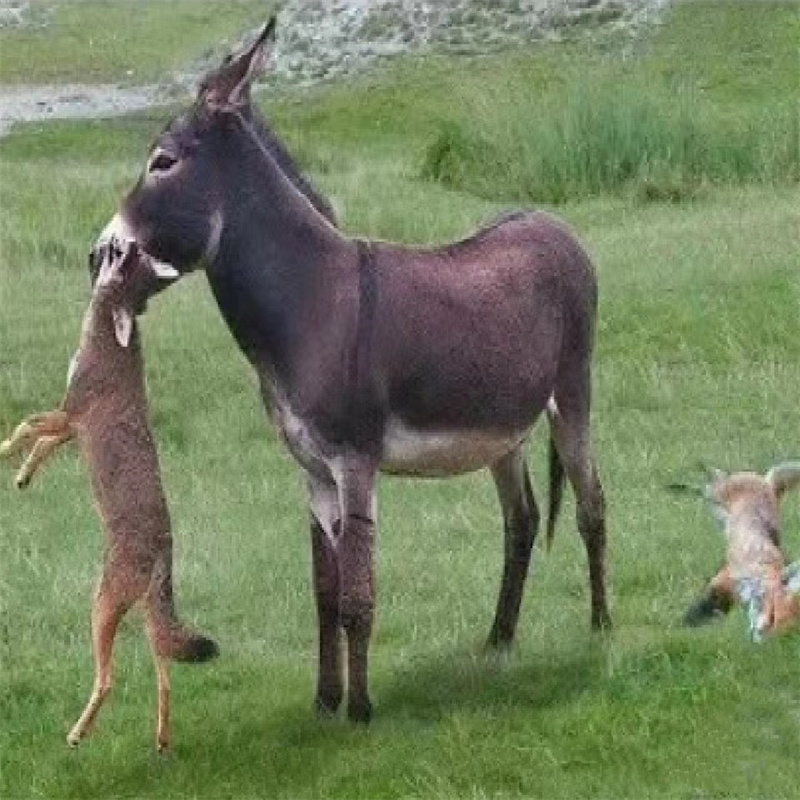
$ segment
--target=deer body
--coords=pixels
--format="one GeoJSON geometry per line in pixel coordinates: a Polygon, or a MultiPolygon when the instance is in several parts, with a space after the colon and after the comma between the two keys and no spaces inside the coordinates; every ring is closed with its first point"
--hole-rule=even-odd
{"type": "Polygon", "coordinates": [[[697,624],[720,612],[725,612],[740,600],[749,604],[751,611],[751,625],[754,638],[759,639],[763,633],[778,632],[800,621],[800,597],[787,586],[785,581],[786,561],[782,547],[779,503],[785,492],[800,487],[800,462],[786,462],[775,467],[763,476],[753,472],[725,473],[716,471],[703,492],[724,532],[727,546],[726,564],[711,581],[702,597],[691,606],[686,617],[687,624],[697,624]]]}
{"type": "MultiPolygon", "coordinates": [[[[73,747],[86,735],[111,687],[111,656],[117,626],[128,609],[141,599],[145,609],[148,636],[156,665],[158,684],[158,718],[157,747],[162,751],[169,743],[169,699],[168,660],[203,662],[217,654],[216,643],[185,628],[176,617],[172,587],[172,541],[169,513],[162,485],[156,448],[147,417],[147,403],[141,349],[133,313],[119,313],[120,293],[98,285],[86,313],[79,348],[71,365],[66,393],[58,410],[30,417],[18,426],[11,438],[0,446],[0,454],[7,455],[30,446],[30,452],[17,476],[17,486],[26,487],[38,467],[61,444],[76,437],[89,468],[94,495],[105,533],[104,569],[93,601],[92,628],[96,668],[95,683],[88,705],[67,738],[73,747]]],[[[131,283],[135,284],[135,272],[144,262],[128,252],[123,267],[133,259],[131,283]]]]}

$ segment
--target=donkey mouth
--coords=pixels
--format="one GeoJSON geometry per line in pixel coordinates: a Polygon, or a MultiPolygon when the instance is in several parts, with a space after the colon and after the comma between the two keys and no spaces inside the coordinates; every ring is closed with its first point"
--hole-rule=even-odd
{"type": "MultiPolygon", "coordinates": [[[[149,259],[153,272],[163,280],[175,280],[180,277],[180,273],[170,264],[159,259],[147,252],[131,227],[118,212],[109,222],[97,238],[89,254],[88,265],[91,286],[94,288],[100,268],[107,254],[109,248],[113,242],[124,244],[128,242],[136,243],[140,257],[149,259]]],[[[141,311],[145,310],[146,300],[142,305],[141,311]]],[[[141,312],[137,308],[137,314],[141,312]]]]}

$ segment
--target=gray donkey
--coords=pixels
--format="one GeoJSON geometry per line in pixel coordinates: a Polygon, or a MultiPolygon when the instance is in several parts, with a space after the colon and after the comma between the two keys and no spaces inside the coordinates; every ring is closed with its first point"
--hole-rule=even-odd
{"type": "Polygon", "coordinates": [[[67,737],[73,747],[87,734],[112,686],[112,650],[118,625],[127,610],[139,600],[143,601],[149,638],[156,666],[158,695],[157,746],[160,752],[169,745],[169,693],[168,660],[200,662],[213,658],[218,652],[215,642],[184,627],[175,613],[172,584],[172,541],[169,515],[162,487],[157,452],[147,419],[147,406],[141,350],[135,316],[149,297],[161,288],[162,280],[177,277],[173,270],[141,254],[134,243],[124,244],[124,251],[110,241],[85,318],[79,348],[71,364],[66,395],[57,410],[28,417],[0,447],[0,455],[9,456],[29,447],[30,451],[17,476],[17,486],[27,486],[36,470],[61,445],[74,437],[79,440],[90,470],[94,493],[106,533],[104,568],[93,603],[92,632],[96,669],[94,687],[85,710],[67,737]]]}
{"type": "Polygon", "coordinates": [[[273,40],[273,20],[253,45],[206,78],[193,106],[170,123],[153,146],[145,170],[96,244],[97,258],[113,233],[136,241],[145,252],[185,273],[201,265],[229,328],[260,379],[263,401],[308,480],[315,591],[319,621],[319,675],[315,706],[321,713],[335,713],[344,695],[341,632],[347,636],[349,718],[366,722],[371,716],[367,665],[374,610],[373,551],[377,520],[376,481],[379,472],[419,476],[446,476],[489,467],[497,488],[505,524],[505,556],[501,589],[489,643],[497,648],[512,642],[539,517],[528,474],[523,444],[538,417],[546,410],[551,426],[551,494],[549,530],[551,536],[565,471],[576,493],[578,526],[588,553],[593,627],[609,625],[605,585],[606,538],[603,494],[591,450],[590,423],[591,365],[597,302],[596,278],[589,258],[572,233],[557,219],[542,213],[513,213],[460,242],[428,249],[348,238],[340,233],[294,181],[288,178],[260,134],[249,91],[273,40]]]}

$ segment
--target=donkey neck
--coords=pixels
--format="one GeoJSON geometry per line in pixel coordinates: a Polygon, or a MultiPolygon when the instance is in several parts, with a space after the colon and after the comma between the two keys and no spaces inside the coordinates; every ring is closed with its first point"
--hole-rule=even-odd
{"type": "Polygon", "coordinates": [[[250,123],[240,117],[240,155],[236,174],[222,210],[223,225],[216,257],[206,265],[206,274],[218,305],[241,349],[258,370],[273,375],[284,384],[290,380],[294,359],[311,337],[318,335],[329,313],[329,300],[342,282],[349,281],[354,261],[355,245],[336,230],[282,172],[250,123]]]}

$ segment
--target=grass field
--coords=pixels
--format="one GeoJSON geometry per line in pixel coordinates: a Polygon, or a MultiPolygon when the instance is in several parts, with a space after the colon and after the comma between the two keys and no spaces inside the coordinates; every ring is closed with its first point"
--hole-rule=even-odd
{"type": "MultiPolygon", "coordinates": [[[[14,491],[11,471],[0,464],[0,797],[286,797],[793,798],[800,784],[800,637],[796,634],[755,647],[748,642],[743,613],[701,631],[682,628],[680,615],[722,559],[723,545],[706,508],[663,491],[670,480],[699,478],[698,461],[725,468],[766,468],[781,459],[800,456],[800,290],[797,182],[782,179],[709,182],[682,203],[643,202],[639,192],[605,191],[565,201],[555,210],[575,227],[597,261],[601,291],[594,406],[597,452],[608,499],[613,633],[603,639],[590,634],[587,569],[568,503],[550,556],[537,549],[515,648],[506,659],[482,654],[499,586],[502,543],[499,511],[488,474],[440,482],[383,480],[378,560],[378,610],[371,669],[376,718],[368,730],[314,718],[311,710],[316,644],[302,483],[265,420],[250,373],[220,318],[201,275],[187,280],[152,303],[143,323],[152,411],[175,528],[178,600],[183,614],[219,640],[223,655],[209,666],[173,668],[174,752],[166,760],[154,754],[155,680],[139,618],[132,614],[118,641],[116,686],[94,736],[73,753],[63,742],[92,685],[88,608],[100,558],[100,534],[83,466],[72,451],[61,455],[26,494],[14,491]]],[[[564,57],[591,79],[593,64],[615,58],[574,44],[463,62],[439,58],[408,62],[342,86],[262,99],[271,116],[336,205],[348,232],[420,243],[452,239],[510,204],[422,178],[425,156],[445,122],[465,122],[470,109],[452,90],[460,69],[485,96],[538,74],[531,91],[549,91],[564,57]]],[[[125,119],[21,128],[0,143],[0,431],[58,401],[87,297],[86,250],[137,173],[164,113],[125,119]]],[[[694,2],[678,8],[635,56],[651,69],[701,91],[719,119],[743,117],[791,102],[796,50],[785,32],[797,17],[791,3],[694,2]],[[712,46],[702,49],[702,30],[714,31],[712,46]]],[[[800,557],[797,497],[784,504],[787,551],[800,557]]],[[[543,430],[530,445],[535,478],[545,487],[543,430]]]]}

